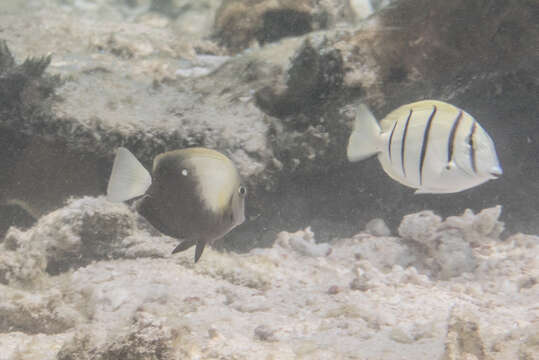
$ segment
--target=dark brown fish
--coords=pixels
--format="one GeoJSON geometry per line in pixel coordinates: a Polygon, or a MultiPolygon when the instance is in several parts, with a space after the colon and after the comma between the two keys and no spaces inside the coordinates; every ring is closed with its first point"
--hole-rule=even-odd
{"type": "Polygon", "coordinates": [[[242,185],[238,171],[230,159],[217,151],[204,148],[191,148],[172,151],[158,155],[154,160],[153,169],[153,179],[147,171],[126,148],[118,148],[107,191],[107,198],[111,201],[119,202],[143,195],[136,205],[137,211],[157,229],[164,234],[182,240],[172,253],[183,251],[196,244],[195,263],[200,257],[206,244],[215,242],[245,220],[244,207],[246,188],[242,185]]]}

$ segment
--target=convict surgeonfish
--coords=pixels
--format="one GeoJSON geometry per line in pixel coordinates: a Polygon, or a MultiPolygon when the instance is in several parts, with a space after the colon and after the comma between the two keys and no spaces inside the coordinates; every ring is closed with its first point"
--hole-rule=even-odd
{"type": "Polygon", "coordinates": [[[347,156],[350,161],[358,161],[376,154],[385,172],[393,179],[407,186],[417,189],[415,193],[453,193],[465,190],[500,176],[502,172],[492,139],[475,119],[468,113],[452,105],[441,101],[425,100],[401,106],[386,116],[379,124],[367,107],[363,104],[359,106],[353,130],[347,148],[347,156]]]}
{"type": "Polygon", "coordinates": [[[118,148],[107,189],[107,199],[114,202],[125,201],[143,195],[136,205],[136,210],[163,234],[183,240],[171,253],[183,251],[196,244],[195,263],[199,260],[206,244],[210,244],[219,239],[245,220],[244,206],[247,189],[242,184],[238,171],[231,160],[219,152],[204,148],[190,148],[167,152],[159,155],[154,158],[152,176],[126,148],[118,148]]]}

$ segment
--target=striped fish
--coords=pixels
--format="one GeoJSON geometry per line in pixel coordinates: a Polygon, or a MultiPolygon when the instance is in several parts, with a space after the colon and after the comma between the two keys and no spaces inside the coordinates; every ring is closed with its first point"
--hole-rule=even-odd
{"type": "Polygon", "coordinates": [[[430,100],[425,100],[401,106],[385,117],[379,124],[367,107],[363,104],[359,106],[353,129],[347,148],[347,156],[350,161],[359,161],[376,154],[385,172],[393,179],[407,186],[417,189],[415,193],[453,193],[463,191],[500,176],[502,172],[492,139],[475,119],[465,111],[445,102],[430,100]]]}

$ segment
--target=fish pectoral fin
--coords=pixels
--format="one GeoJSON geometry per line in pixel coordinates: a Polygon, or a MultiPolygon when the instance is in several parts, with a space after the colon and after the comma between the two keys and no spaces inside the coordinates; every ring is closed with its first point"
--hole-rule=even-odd
{"type": "Polygon", "coordinates": [[[143,195],[150,186],[152,181],[149,173],[130,151],[125,148],[121,147],[117,149],[107,189],[107,200],[114,202],[121,202],[143,195]]]}
{"type": "Polygon", "coordinates": [[[202,254],[206,244],[206,240],[198,240],[196,246],[194,261],[196,263],[200,258],[202,254]]]}
{"type": "Polygon", "coordinates": [[[468,176],[473,177],[474,175],[463,168],[458,166],[456,162],[452,160],[445,165],[440,174],[443,177],[458,170],[463,172],[464,174],[468,176]]]}
{"type": "Polygon", "coordinates": [[[452,160],[448,162],[443,167],[440,172],[440,176],[444,176],[454,171],[457,166],[455,162],[452,160]]]}
{"type": "Polygon", "coordinates": [[[176,254],[175,253],[184,251],[195,245],[195,241],[189,240],[183,240],[180,244],[176,246],[172,252],[172,254],[176,254]]]}

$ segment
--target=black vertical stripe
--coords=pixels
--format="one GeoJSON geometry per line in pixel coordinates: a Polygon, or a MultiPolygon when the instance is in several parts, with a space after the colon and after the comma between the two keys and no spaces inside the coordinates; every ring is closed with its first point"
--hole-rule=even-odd
{"type": "Polygon", "coordinates": [[[463,112],[464,111],[460,110],[457,117],[454,122],[451,129],[450,134],[448,141],[448,163],[452,161],[455,145],[456,133],[459,125],[462,118],[463,112]]]}
{"type": "Polygon", "coordinates": [[[391,131],[389,138],[388,149],[389,162],[391,163],[392,156],[391,152],[392,146],[392,140],[396,126],[398,122],[398,119],[394,124],[391,131]]]}
{"type": "Polygon", "coordinates": [[[410,109],[408,117],[407,117],[404,129],[402,141],[401,152],[401,163],[403,175],[406,176],[405,165],[405,158],[404,160],[405,150],[406,138],[409,124],[413,111],[414,110],[410,109]]]}
{"type": "Polygon", "coordinates": [[[474,140],[474,136],[477,126],[476,122],[474,121],[473,121],[469,136],[468,137],[468,143],[470,147],[470,154],[469,152],[471,166],[475,174],[476,172],[477,174],[476,161],[476,156],[474,140]]]}
{"type": "Polygon", "coordinates": [[[425,128],[423,138],[421,149],[420,157],[419,172],[420,186],[422,183],[422,178],[424,162],[427,150],[430,131],[432,124],[432,122],[437,110],[436,106],[434,104],[432,113],[430,115],[425,128]]]}

